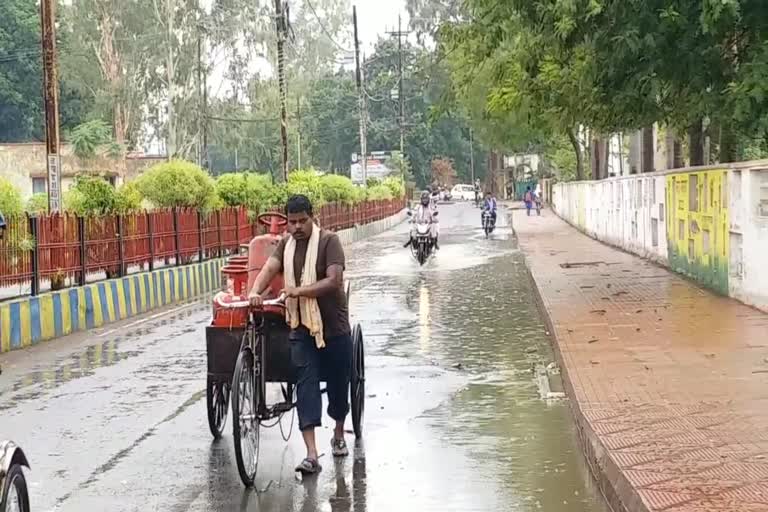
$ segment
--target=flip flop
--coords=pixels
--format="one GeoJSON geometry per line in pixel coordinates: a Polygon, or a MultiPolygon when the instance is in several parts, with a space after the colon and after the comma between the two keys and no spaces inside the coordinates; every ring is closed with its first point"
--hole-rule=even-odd
{"type": "Polygon", "coordinates": [[[300,473],[303,475],[309,475],[316,474],[320,472],[322,468],[317,460],[309,458],[305,458],[295,469],[295,471],[300,473]]]}

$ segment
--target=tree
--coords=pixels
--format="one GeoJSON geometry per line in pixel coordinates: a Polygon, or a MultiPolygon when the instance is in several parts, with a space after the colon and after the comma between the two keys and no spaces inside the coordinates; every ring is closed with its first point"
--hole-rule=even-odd
{"type": "Polygon", "coordinates": [[[73,129],[69,137],[69,142],[72,144],[75,155],[84,160],[88,160],[94,158],[98,151],[106,147],[112,156],[119,156],[120,148],[112,138],[112,132],[109,126],[104,122],[100,120],[92,120],[77,126],[73,129]]]}
{"type": "Polygon", "coordinates": [[[453,163],[449,159],[443,158],[436,158],[432,160],[431,165],[432,183],[443,185],[452,185],[456,177],[456,172],[453,167],[453,163]]]}
{"type": "MultiPolygon", "coordinates": [[[[42,107],[42,67],[40,53],[40,15],[37,3],[26,0],[0,0],[0,83],[0,142],[10,142],[27,141],[33,139],[42,140],[44,136],[44,117],[42,107]]],[[[61,127],[65,130],[82,120],[89,105],[73,88],[68,76],[62,76],[60,82],[60,117],[61,127]]],[[[68,33],[59,34],[60,44],[67,45],[68,33]]]]}

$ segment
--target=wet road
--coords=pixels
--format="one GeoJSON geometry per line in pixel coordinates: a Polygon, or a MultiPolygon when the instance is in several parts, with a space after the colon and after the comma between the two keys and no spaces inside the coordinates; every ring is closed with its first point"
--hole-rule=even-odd
{"type": "MultiPolygon", "coordinates": [[[[582,461],[566,402],[543,400],[532,369],[545,367],[553,358],[511,230],[500,212],[500,227],[489,241],[479,231],[479,211],[467,205],[441,206],[441,252],[421,269],[402,246],[407,229],[405,225],[350,248],[347,276],[353,280],[351,312],[366,334],[367,394],[364,443],[357,445],[348,461],[334,462],[328,454],[320,459],[325,468],[319,477],[298,482],[292,470],[304,452],[297,432],[288,443],[283,442],[278,428],[263,430],[257,492],[244,490],[237,475],[229,426],[221,442],[212,442],[205,413],[205,349],[203,330],[211,315],[207,299],[0,358],[0,437],[14,439],[25,449],[33,466],[29,476],[34,511],[333,511],[382,511],[391,509],[429,511],[605,511],[582,461]]],[[[332,431],[319,430],[319,446],[326,447],[332,431]]]]}

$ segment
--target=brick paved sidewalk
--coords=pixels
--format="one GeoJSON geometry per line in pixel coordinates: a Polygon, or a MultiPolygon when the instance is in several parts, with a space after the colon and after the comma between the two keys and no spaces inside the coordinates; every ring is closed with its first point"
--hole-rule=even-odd
{"type": "Polygon", "coordinates": [[[514,212],[514,225],[545,308],[549,314],[566,383],[589,463],[614,510],[687,512],[716,511],[768,511],[768,316],[730,299],[718,297],[660,267],[600,243],[578,232],[546,209],[540,217],[527,217],[524,212],[514,212]]]}

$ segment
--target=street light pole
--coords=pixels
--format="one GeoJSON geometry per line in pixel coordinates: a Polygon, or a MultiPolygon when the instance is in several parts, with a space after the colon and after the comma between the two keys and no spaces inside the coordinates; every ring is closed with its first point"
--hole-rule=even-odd
{"type": "Polygon", "coordinates": [[[47,157],[47,181],[49,209],[51,213],[59,212],[61,208],[61,162],[59,148],[60,144],[58,94],[57,61],[55,34],[55,8],[56,0],[41,0],[40,8],[41,12],[43,76],[43,94],[45,114],[46,147],[47,157]]]}
{"type": "Polygon", "coordinates": [[[475,181],[474,158],[473,139],[473,130],[471,126],[469,129],[470,151],[470,162],[471,178],[471,182],[474,187],[475,181]]]}
{"type": "Polygon", "coordinates": [[[399,118],[400,140],[400,153],[403,157],[404,147],[404,106],[403,83],[403,66],[402,43],[402,34],[401,17],[399,13],[398,18],[398,61],[399,83],[398,85],[399,89],[399,118]]]}
{"type": "Polygon", "coordinates": [[[367,186],[367,163],[366,116],[365,96],[359,50],[358,28],[356,6],[353,6],[353,23],[355,52],[356,74],[356,82],[358,95],[359,111],[360,152],[363,186],[367,186]]]}

